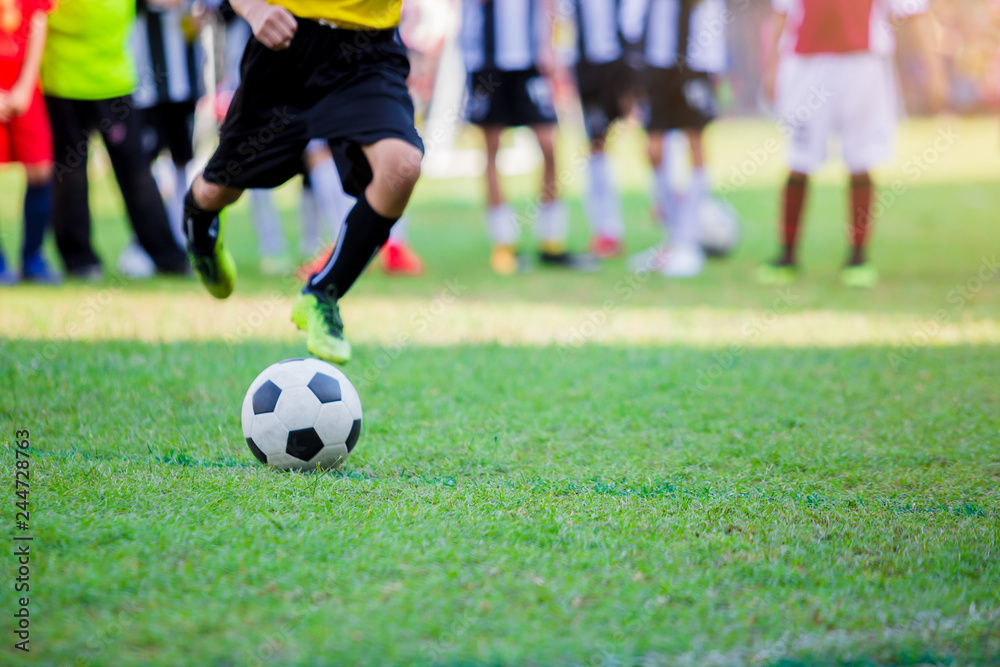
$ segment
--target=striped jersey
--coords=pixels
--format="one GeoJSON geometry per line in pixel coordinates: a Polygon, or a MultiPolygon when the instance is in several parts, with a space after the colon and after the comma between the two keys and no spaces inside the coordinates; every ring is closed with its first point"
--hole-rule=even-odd
{"type": "Polygon", "coordinates": [[[623,26],[627,40],[641,44],[647,65],[660,68],[683,67],[694,71],[716,73],[725,71],[727,58],[726,37],[726,25],[732,19],[723,0],[627,0],[628,6],[623,11],[623,26]]]}
{"type": "Polygon", "coordinates": [[[542,40],[551,38],[545,32],[546,20],[541,7],[542,3],[537,0],[463,0],[460,40],[467,70],[472,71],[495,69],[503,71],[520,71],[537,66],[538,46],[542,40]]]}
{"type": "Polygon", "coordinates": [[[168,10],[140,4],[136,16],[136,22],[131,39],[137,74],[138,84],[133,96],[137,108],[147,108],[165,103],[195,101],[199,96],[199,83],[198,76],[200,56],[192,24],[184,6],[168,10]]]}
{"type": "Polygon", "coordinates": [[[622,0],[572,0],[571,10],[574,27],[574,47],[571,52],[574,60],[579,63],[596,64],[606,64],[618,60],[624,56],[624,40],[621,27],[622,0]]]}

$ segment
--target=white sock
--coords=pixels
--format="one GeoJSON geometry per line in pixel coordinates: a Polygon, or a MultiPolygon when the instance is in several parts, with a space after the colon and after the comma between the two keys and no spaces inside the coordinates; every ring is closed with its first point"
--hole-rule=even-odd
{"type": "Polygon", "coordinates": [[[310,178],[320,214],[327,223],[334,243],[338,239],[345,219],[357,200],[344,192],[342,182],[333,159],[323,160],[310,171],[310,178]]]}
{"type": "Polygon", "coordinates": [[[557,200],[542,203],[540,209],[536,223],[536,235],[539,241],[544,244],[564,244],[568,236],[568,211],[564,203],[557,200]]]}
{"type": "Polygon", "coordinates": [[[591,153],[588,166],[589,188],[584,197],[586,217],[592,233],[598,235],[603,233],[604,220],[608,212],[608,201],[607,194],[610,175],[606,155],[602,153],[591,153]]]}
{"type": "Polygon", "coordinates": [[[592,153],[589,162],[589,189],[585,197],[588,221],[593,233],[615,240],[620,241],[624,235],[624,226],[620,199],[607,156],[602,153],[592,153]]]}
{"type": "Polygon", "coordinates": [[[405,214],[393,226],[390,231],[390,241],[395,243],[406,244],[408,240],[408,218],[405,214]]]}
{"type": "Polygon", "coordinates": [[[654,181],[653,185],[654,203],[659,221],[664,231],[668,229],[672,220],[677,217],[678,202],[670,179],[669,162],[665,155],[663,161],[654,171],[654,181]]]}
{"type": "Polygon", "coordinates": [[[251,199],[251,217],[258,236],[259,253],[261,257],[276,257],[284,255],[286,251],[286,244],[283,232],[281,228],[281,220],[277,210],[270,190],[252,189],[250,193],[251,199]]]}
{"type": "Polygon", "coordinates": [[[494,245],[511,246],[516,244],[520,235],[520,227],[517,216],[511,208],[505,204],[490,207],[487,213],[487,224],[490,240],[494,245]]]}
{"type": "Polygon", "coordinates": [[[671,244],[694,247],[698,246],[699,228],[699,210],[708,192],[708,177],[705,168],[692,168],[690,184],[682,203],[678,208],[678,213],[675,220],[671,225],[671,244]]]}
{"type": "Polygon", "coordinates": [[[301,256],[310,257],[320,251],[319,212],[315,194],[311,188],[303,187],[301,195],[300,209],[301,227],[301,234],[299,242],[299,248],[301,256]]]}
{"type": "Polygon", "coordinates": [[[166,204],[168,219],[172,232],[178,244],[183,248],[186,242],[183,226],[184,201],[188,187],[187,170],[187,165],[175,165],[175,186],[172,195],[168,200],[166,204]]]}

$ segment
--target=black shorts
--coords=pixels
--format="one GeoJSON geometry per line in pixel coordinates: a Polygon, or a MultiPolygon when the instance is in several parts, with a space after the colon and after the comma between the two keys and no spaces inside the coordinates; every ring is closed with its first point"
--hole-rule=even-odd
{"type": "Polygon", "coordinates": [[[645,93],[648,105],[646,124],[647,131],[664,131],[678,129],[702,129],[717,116],[714,85],[708,73],[676,68],[663,68],[647,67],[643,73],[645,93]]]}
{"type": "Polygon", "coordinates": [[[169,151],[174,164],[186,164],[194,158],[193,143],[193,134],[195,111],[195,101],[173,102],[159,104],[140,111],[143,125],[143,150],[153,160],[164,150],[169,151]]]}
{"type": "Polygon", "coordinates": [[[541,76],[536,68],[516,71],[480,70],[470,74],[468,85],[469,94],[466,111],[469,122],[482,126],[496,126],[511,127],[552,124],[557,121],[551,90],[548,80],[541,76]]]}
{"type": "Polygon", "coordinates": [[[410,69],[405,47],[400,43],[395,30],[361,32],[327,27],[314,21],[298,18],[298,30],[289,48],[273,52],[251,37],[241,64],[242,79],[220,131],[220,144],[204,170],[204,178],[210,183],[244,189],[277,187],[304,170],[302,155],[309,140],[320,138],[329,142],[348,193],[357,196],[371,180],[373,174],[361,148],[387,138],[399,138],[423,151],[423,145],[414,125],[414,107],[405,83],[410,69]]]}
{"type": "Polygon", "coordinates": [[[628,114],[628,104],[633,92],[633,72],[623,59],[609,63],[597,64],[581,62],[576,65],[576,79],[587,132],[590,138],[604,136],[614,121],[628,114]]]}

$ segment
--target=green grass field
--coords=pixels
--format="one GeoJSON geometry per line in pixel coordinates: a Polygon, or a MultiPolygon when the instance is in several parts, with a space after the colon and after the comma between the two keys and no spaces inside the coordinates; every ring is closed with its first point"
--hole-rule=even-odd
{"type": "MultiPolygon", "coordinates": [[[[769,153],[728,196],[743,218],[745,237],[735,255],[691,282],[632,281],[619,260],[588,277],[545,271],[504,280],[488,273],[478,180],[424,181],[412,207],[412,241],[429,265],[419,280],[368,275],[344,303],[345,322],[358,354],[345,370],[359,388],[366,412],[365,433],[343,470],[322,475],[281,474],[258,466],[243,442],[238,408],[251,379],[271,362],[304,354],[304,344],[287,319],[296,283],[260,277],[244,202],[229,225],[242,276],[234,298],[216,303],[189,280],[107,281],[52,289],[21,287],[0,292],[0,427],[8,535],[15,530],[15,430],[31,434],[31,654],[15,651],[14,541],[4,551],[0,665],[133,665],[980,665],[1000,663],[1000,271],[1000,144],[995,119],[910,122],[900,138],[899,158],[879,175],[901,193],[883,207],[872,252],[884,280],[873,292],[845,291],[835,279],[845,251],[846,194],[835,166],[820,175],[807,210],[803,281],[784,291],[754,285],[753,268],[772,253],[782,157],[769,153]],[[933,147],[943,128],[955,137],[933,147]]],[[[713,128],[709,147],[719,188],[778,131],[767,123],[729,122],[713,128]]],[[[631,251],[654,243],[636,134],[625,134],[614,149],[626,198],[631,251]]],[[[98,245],[110,268],[126,237],[113,183],[104,175],[93,184],[98,245]]],[[[0,175],[0,236],[9,257],[17,253],[21,180],[9,170],[0,175]]],[[[578,245],[586,239],[578,195],[586,178],[571,174],[567,181],[578,245]]],[[[279,193],[292,236],[297,185],[279,193]]],[[[513,178],[510,192],[526,207],[531,181],[513,178]]]]}

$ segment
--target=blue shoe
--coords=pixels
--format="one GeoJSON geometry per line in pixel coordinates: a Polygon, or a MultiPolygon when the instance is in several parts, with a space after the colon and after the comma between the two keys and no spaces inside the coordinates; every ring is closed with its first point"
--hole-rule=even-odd
{"type": "Polygon", "coordinates": [[[49,285],[54,285],[62,283],[62,277],[50,268],[40,253],[36,254],[24,260],[21,276],[23,281],[49,285]]]}
{"type": "Polygon", "coordinates": [[[7,286],[16,284],[18,281],[17,275],[8,269],[6,262],[2,254],[0,254],[0,286],[7,286]]]}

